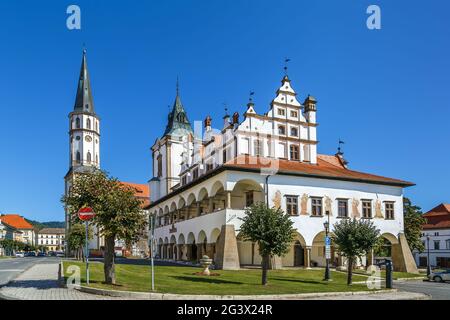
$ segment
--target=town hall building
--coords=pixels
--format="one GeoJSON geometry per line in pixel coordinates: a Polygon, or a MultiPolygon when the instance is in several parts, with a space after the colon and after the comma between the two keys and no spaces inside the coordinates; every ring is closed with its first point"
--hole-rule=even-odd
{"type": "MultiPolygon", "coordinates": [[[[418,272],[404,234],[403,207],[403,189],[415,185],[409,182],[351,170],[341,151],[332,156],[318,153],[318,125],[316,117],[318,111],[316,99],[308,94],[301,103],[290,79],[286,73],[267,112],[259,113],[251,98],[244,113],[225,114],[224,118],[214,123],[210,116],[206,116],[201,131],[196,125],[194,130],[183,105],[178,90],[165,132],[152,146],[153,177],[150,181],[151,203],[146,207],[156,220],[155,235],[157,254],[161,259],[196,261],[204,255],[212,257],[217,268],[236,269],[243,265],[261,265],[257,244],[241,240],[239,230],[246,208],[257,202],[265,202],[268,206],[280,208],[291,217],[297,233],[287,256],[272,258],[272,267],[295,266],[302,267],[325,266],[324,222],[330,221],[331,233],[336,222],[350,218],[371,220],[380,231],[389,246],[395,270],[418,272]]],[[[331,250],[331,264],[342,267],[346,262],[332,245],[331,250]]],[[[360,263],[371,264],[375,257],[371,254],[360,263]]]]}

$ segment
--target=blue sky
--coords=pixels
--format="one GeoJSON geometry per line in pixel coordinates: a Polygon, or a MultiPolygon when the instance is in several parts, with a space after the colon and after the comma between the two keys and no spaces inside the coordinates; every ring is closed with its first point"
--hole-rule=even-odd
{"type": "Polygon", "coordinates": [[[244,112],[249,90],[255,91],[256,112],[266,112],[283,75],[283,58],[290,57],[289,75],[302,100],[309,93],[318,99],[319,153],[335,153],[339,136],[346,142],[344,150],[352,169],[413,181],[417,186],[406,190],[405,194],[425,209],[450,200],[450,135],[449,131],[450,105],[450,21],[448,17],[450,2],[443,0],[425,1],[338,1],[181,1],[19,1],[5,0],[0,3],[0,36],[2,40],[0,90],[1,125],[0,132],[0,213],[17,213],[40,221],[65,219],[60,199],[64,189],[63,178],[68,168],[68,114],[73,108],[83,43],[87,45],[89,66],[96,109],[102,120],[102,167],[122,180],[144,184],[151,176],[151,157],[149,148],[165,128],[169,104],[173,105],[176,77],[180,77],[181,95],[190,120],[202,120],[209,113],[218,124],[223,114],[223,102],[227,103],[231,111],[244,112]],[[382,12],[382,30],[372,31],[366,28],[366,8],[371,4],[380,5],[382,12]],[[82,13],[82,29],[70,31],[66,27],[66,9],[71,4],[80,5],[82,13]]]}

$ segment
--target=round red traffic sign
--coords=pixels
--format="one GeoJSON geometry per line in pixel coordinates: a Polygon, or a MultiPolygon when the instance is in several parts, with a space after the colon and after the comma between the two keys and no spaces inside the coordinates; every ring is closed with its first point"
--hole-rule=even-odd
{"type": "Polygon", "coordinates": [[[92,219],[95,215],[95,214],[92,208],[88,207],[84,207],[79,210],[78,213],[79,218],[83,221],[88,221],[92,219]]]}

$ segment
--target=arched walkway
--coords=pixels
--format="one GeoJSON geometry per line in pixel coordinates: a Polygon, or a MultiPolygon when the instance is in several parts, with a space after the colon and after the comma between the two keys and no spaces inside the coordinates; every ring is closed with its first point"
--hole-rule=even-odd
{"type": "Polygon", "coordinates": [[[305,267],[305,262],[309,259],[305,256],[306,254],[306,242],[303,236],[297,232],[296,232],[294,240],[291,244],[289,252],[282,258],[282,265],[292,267],[305,267]]]}

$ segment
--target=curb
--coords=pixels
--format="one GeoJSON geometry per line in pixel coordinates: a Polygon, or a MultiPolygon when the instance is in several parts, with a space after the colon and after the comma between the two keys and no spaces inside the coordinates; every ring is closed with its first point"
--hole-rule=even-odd
{"type": "Polygon", "coordinates": [[[100,289],[83,286],[74,287],[75,290],[91,294],[115,297],[130,298],[141,300],[266,300],[305,299],[318,297],[349,296],[369,294],[393,293],[399,291],[396,289],[383,290],[375,291],[340,292],[309,293],[299,294],[260,295],[223,295],[225,296],[217,295],[185,295],[165,293],[155,293],[133,292],[100,289]]]}

